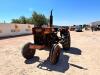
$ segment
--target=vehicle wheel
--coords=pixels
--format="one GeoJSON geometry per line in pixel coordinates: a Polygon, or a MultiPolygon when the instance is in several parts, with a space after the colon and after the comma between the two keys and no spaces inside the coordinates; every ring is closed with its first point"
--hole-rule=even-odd
{"type": "Polygon", "coordinates": [[[55,46],[54,44],[50,52],[49,57],[50,61],[52,64],[56,64],[58,62],[61,50],[60,46],[56,44],[55,46]]]}
{"type": "Polygon", "coordinates": [[[66,35],[62,44],[64,50],[69,50],[70,48],[70,35],[69,31],[67,35],[66,35]]]}
{"type": "Polygon", "coordinates": [[[33,58],[36,50],[32,49],[29,48],[30,45],[34,45],[32,43],[28,43],[26,44],[25,44],[22,50],[22,54],[24,58],[29,59],[33,58]]]}

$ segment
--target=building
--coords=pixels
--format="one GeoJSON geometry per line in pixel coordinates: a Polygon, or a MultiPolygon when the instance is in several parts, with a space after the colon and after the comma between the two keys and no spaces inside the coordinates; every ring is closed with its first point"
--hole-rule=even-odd
{"type": "Polygon", "coordinates": [[[34,27],[34,25],[28,24],[15,24],[5,23],[7,24],[3,23],[5,24],[1,23],[0,26],[0,37],[14,36],[19,35],[28,34],[32,34],[32,27],[34,27]]]}
{"type": "Polygon", "coordinates": [[[93,22],[89,25],[94,26],[100,25],[100,21],[95,21],[97,22],[93,22]]]}

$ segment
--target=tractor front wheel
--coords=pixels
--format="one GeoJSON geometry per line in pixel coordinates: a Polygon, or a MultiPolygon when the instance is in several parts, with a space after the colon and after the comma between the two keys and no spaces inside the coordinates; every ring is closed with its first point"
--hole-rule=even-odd
{"type": "Polygon", "coordinates": [[[58,62],[61,50],[60,46],[57,44],[55,46],[54,44],[50,52],[49,57],[50,61],[52,64],[56,64],[58,62]]]}
{"type": "Polygon", "coordinates": [[[32,46],[33,44],[29,42],[30,43],[25,44],[22,50],[22,54],[24,58],[29,59],[33,58],[36,50],[35,49],[31,49],[29,48],[31,44],[32,46]]]}

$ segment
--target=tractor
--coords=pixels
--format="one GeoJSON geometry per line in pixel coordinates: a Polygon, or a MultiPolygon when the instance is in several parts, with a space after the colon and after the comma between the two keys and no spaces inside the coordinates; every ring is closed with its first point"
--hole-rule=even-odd
{"type": "Polygon", "coordinates": [[[32,28],[32,33],[34,37],[34,43],[30,43],[30,42],[24,45],[23,50],[22,48],[22,53],[23,57],[27,59],[27,60],[33,58],[35,54],[36,50],[49,49],[49,57],[48,57],[50,61],[52,64],[56,64],[58,61],[60,56],[61,50],[61,46],[60,48],[59,43],[61,43],[64,50],[69,50],[70,48],[70,33],[68,29],[68,27],[66,27],[58,28],[53,26],[53,19],[52,12],[51,10],[50,21],[50,25],[46,27],[40,27],[36,26],[32,28]],[[61,37],[59,37],[58,38],[57,33],[60,32],[61,37]]]}

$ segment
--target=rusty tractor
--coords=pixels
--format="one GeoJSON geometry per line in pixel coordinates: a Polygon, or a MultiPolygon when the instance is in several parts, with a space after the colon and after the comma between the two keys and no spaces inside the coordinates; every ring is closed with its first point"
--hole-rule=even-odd
{"type": "Polygon", "coordinates": [[[61,43],[63,48],[65,49],[63,50],[69,50],[70,48],[70,33],[68,29],[68,27],[64,27],[60,28],[60,29],[53,26],[53,19],[52,12],[51,10],[50,21],[50,26],[46,27],[36,27],[32,28],[32,32],[34,36],[34,43],[30,43],[30,42],[24,45],[23,49],[22,50],[22,54],[24,58],[29,59],[33,58],[35,54],[36,50],[47,49],[48,47],[49,51],[49,57],[48,57],[50,61],[52,64],[56,64],[58,61],[60,56],[61,50],[61,46],[60,48],[59,43],[61,43]],[[60,32],[61,37],[59,37],[58,38],[57,33],[60,32]]]}

